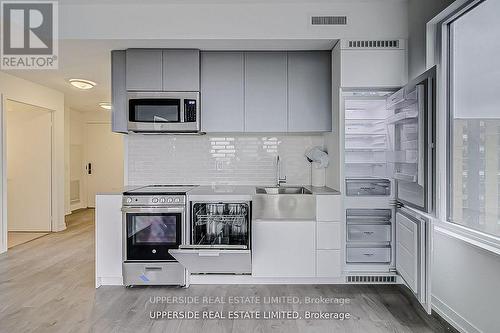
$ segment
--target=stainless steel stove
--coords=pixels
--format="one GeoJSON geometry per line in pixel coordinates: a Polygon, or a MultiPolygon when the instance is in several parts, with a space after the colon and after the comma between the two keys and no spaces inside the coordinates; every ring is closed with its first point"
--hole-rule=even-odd
{"type": "Polygon", "coordinates": [[[169,249],[176,249],[185,243],[186,193],[197,186],[191,185],[151,185],[131,190],[123,193],[122,209],[123,213],[123,275],[124,285],[186,285],[185,270],[169,253],[169,249]]]}

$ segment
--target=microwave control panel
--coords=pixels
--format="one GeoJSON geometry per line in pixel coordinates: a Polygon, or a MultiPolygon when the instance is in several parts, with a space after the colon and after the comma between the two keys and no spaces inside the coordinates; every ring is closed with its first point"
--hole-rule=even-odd
{"type": "Polygon", "coordinates": [[[197,101],[193,99],[185,99],[184,102],[184,122],[196,122],[197,120],[197,101]]]}

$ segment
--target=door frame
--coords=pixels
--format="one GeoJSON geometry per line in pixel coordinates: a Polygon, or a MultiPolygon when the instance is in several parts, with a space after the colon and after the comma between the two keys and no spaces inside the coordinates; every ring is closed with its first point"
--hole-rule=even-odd
{"type": "Polygon", "coordinates": [[[50,232],[58,229],[54,217],[54,213],[56,210],[56,202],[54,199],[55,190],[57,187],[56,181],[57,177],[54,166],[56,162],[54,153],[55,149],[54,130],[54,116],[55,110],[50,109],[32,104],[5,97],[6,96],[0,93],[0,153],[1,157],[0,172],[1,176],[0,182],[1,186],[0,195],[0,253],[4,253],[8,250],[7,241],[8,229],[7,206],[8,208],[7,197],[7,169],[6,165],[7,161],[6,124],[5,108],[8,101],[20,103],[49,111],[51,116],[51,127],[50,131],[51,139],[51,178],[50,203],[51,219],[50,224],[51,228],[50,232]]]}
{"type": "Polygon", "coordinates": [[[84,182],[84,191],[86,207],[90,208],[88,199],[89,193],[89,179],[88,175],[87,166],[89,159],[89,138],[88,133],[89,133],[88,129],[89,125],[96,124],[102,124],[111,126],[111,121],[101,121],[86,121],[84,124],[84,134],[83,155],[83,160],[82,170],[85,176],[83,180],[84,182]]]}

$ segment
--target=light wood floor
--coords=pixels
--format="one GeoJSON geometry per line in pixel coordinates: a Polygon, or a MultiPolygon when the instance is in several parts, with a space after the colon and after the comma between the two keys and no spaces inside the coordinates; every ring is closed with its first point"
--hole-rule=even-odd
{"type": "Polygon", "coordinates": [[[63,232],[51,234],[14,248],[0,256],[0,332],[181,332],[365,332],[448,332],[439,322],[411,304],[409,300],[397,286],[300,285],[192,286],[188,289],[159,287],[138,288],[108,287],[94,288],[94,210],[87,210],[73,214],[67,219],[68,229],[63,232]],[[206,310],[221,311],[253,309],[266,310],[326,311],[349,312],[354,318],[345,321],[319,320],[150,320],[149,311],[165,310],[200,311],[206,310]],[[150,296],[271,296],[316,296],[349,298],[351,303],[343,306],[337,305],[235,305],[231,304],[211,305],[181,305],[151,304],[150,296]]]}
{"type": "Polygon", "coordinates": [[[10,232],[9,230],[8,235],[8,247],[9,249],[15,246],[23,244],[48,234],[47,232],[10,232]]]}

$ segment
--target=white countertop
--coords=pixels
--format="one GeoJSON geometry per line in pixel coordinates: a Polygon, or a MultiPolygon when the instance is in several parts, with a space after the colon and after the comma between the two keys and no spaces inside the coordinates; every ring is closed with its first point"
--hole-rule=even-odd
{"type": "MultiPolygon", "coordinates": [[[[235,200],[251,200],[251,197],[256,194],[256,187],[262,187],[265,185],[201,185],[188,192],[187,195],[191,197],[196,196],[231,196],[235,197],[235,200]]],[[[323,187],[315,187],[308,185],[286,185],[283,187],[290,186],[302,186],[310,190],[314,195],[338,195],[341,193],[334,189],[325,186],[323,187]]],[[[95,195],[120,195],[124,192],[143,187],[146,185],[129,185],[124,187],[115,188],[105,192],[99,192],[95,195]]]]}
{"type": "Polygon", "coordinates": [[[203,185],[195,188],[188,192],[188,195],[254,195],[256,192],[256,186],[246,185],[203,185]]]}

